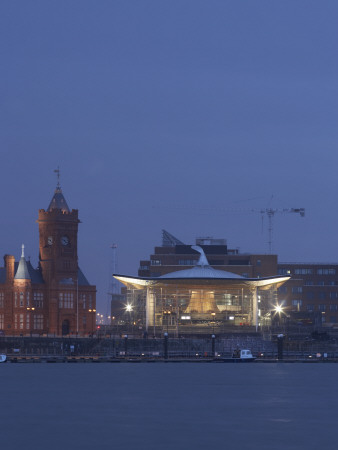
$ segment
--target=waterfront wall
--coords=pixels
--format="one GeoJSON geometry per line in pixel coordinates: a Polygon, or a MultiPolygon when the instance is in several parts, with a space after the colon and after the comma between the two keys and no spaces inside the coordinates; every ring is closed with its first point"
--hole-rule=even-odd
{"type": "MultiPolygon", "coordinates": [[[[55,338],[1,337],[0,342],[0,353],[16,356],[30,356],[34,355],[41,356],[104,356],[116,358],[131,357],[146,357],[150,358],[163,357],[164,353],[164,338],[132,339],[122,337],[114,338],[55,338]]],[[[215,338],[214,345],[215,354],[225,357],[230,357],[236,348],[249,348],[255,356],[268,357],[277,357],[277,342],[273,339],[266,339],[262,336],[246,335],[230,335],[222,338],[215,338]]],[[[209,338],[180,339],[168,338],[168,357],[213,357],[213,340],[209,338]]],[[[307,355],[319,353],[329,353],[334,357],[338,357],[338,344],[334,341],[328,341],[324,342],[318,341],[293,340],[284,342],[284,356],[293,355],[307,355]]]]}

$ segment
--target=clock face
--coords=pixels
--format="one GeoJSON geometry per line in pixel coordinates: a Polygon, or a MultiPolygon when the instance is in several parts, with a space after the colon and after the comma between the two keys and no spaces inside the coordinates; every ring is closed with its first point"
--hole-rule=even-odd
{"type": "Polygon", "coordinates": [[[61,243],[63,246],[67,246],[69,243],[69,238],[66,236],[62,236],[61,239],[61,243]]]}
{"type": "Polygon", "coordinates": [[[53,237],[51,236],[49,236],[47,240],[48,244],[48,245],[52,245],[53,243],[53,237]]]}

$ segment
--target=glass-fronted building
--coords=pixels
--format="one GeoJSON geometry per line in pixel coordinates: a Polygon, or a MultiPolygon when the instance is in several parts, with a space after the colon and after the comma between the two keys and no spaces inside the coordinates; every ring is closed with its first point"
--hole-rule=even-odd
{"type": "Polygon", "coordinates": [[[277,289],[291,277],[287,276],[274,276],[258,278],[249,278],[222,270],[218,270],[211,267],[201,247],[193,246],[192,248],[201,254],[195,267],[165,274],[159,277],[136,277],[114,274],[115,278],[127,287],[125,312],[128,321],[140,330],[156,335],[160,332],[167,332],[176,336],[185,334],[221,332],[233,327],[243,327],[256,330],[270,323],[271,312],[277,305],[277,289]]]}

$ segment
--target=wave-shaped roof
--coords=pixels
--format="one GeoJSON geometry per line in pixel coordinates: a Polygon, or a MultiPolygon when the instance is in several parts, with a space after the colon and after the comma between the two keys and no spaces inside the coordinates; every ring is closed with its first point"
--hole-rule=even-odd
{"type": "Polygon", "coordinates": [[[199,266],[197,265],[192,268],[184,270],[175,271],[161,276],[158,278],[164,279],[168,279],[173,278],[177,279],[182,278],[209,278],[216,279],[214,278],[221,279],[238,279],[238,278],[242,279],[243,277],[237,274],[221,270],[217,270],[209,266],[199,266]]]}
{"type": "Polygon", "coordinates": [[[200,253],[200,258],[196,265],[192,268],[173,272],[160,276],[159,278],[164,279],[181,279],[194,278],[227,279],[240,279],[245,278],[237,274],[221,270],[217,270],[210,266],[205,254],[203,250],[200,246],[192,246],[192,250],[193,249],[200,253]]]}

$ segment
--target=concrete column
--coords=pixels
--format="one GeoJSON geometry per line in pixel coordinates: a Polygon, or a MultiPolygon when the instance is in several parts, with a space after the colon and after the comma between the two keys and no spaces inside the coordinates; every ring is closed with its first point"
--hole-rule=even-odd
{"type": "Polygon", "coordinates": [[[253,324],[256,328],[256,332],[258,329],[258,302],[257,287],[255,287],[252,292],[252,320],[253,324]]]}
{"type": "Polygon", "coordinates": [[[147,286],[146,299],[146,330],[148,333],[148,328],[155,325],[155,294],[152,288],[148,287],[147,286]]]}

